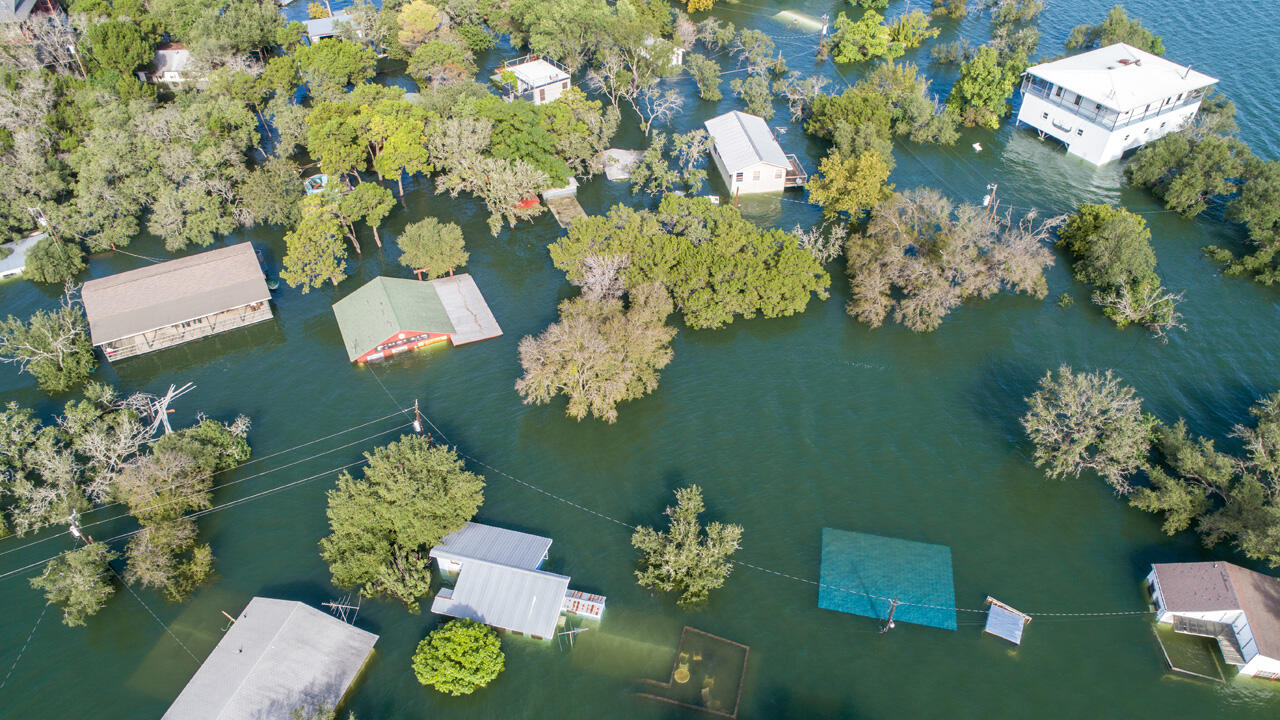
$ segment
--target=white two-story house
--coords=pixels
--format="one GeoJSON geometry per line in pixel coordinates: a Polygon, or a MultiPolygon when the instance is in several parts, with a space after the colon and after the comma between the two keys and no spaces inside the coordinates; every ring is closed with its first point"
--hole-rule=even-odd
{"type": "Polygon", "coordinates": [[[1063,142],[1068,152],[1100,165],[1119,159],[1123,154],[1176,130],[1194,117],[1207,90],[1217,79],[1126,44],[1121,43],[1034,66],[1025,71],[1022,86],[1022,102],[1016,121],[1063,142]]]}
{"type": "Polygon", "coordinates": [[[1280,679],[1280,580],[1227,562],[1155,563],[1146,579],[1147,589],[1155,605],[1158,622],[1170,624],[1176,632],[1213,638],[1217,641],[1225,661],[1238,667],[1239,674],[1269,679],[1280,679]]]}

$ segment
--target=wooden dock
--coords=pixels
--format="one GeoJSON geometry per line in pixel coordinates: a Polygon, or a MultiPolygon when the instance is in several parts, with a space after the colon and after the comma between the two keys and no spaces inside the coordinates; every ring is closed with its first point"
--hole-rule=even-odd
{"type": "Polygon", "coordinates": [[[567,229],[572,221],[578,218],[587,216],[584,210],[574,195],[547,197],[544,201],[560,226],[567,229]]]}

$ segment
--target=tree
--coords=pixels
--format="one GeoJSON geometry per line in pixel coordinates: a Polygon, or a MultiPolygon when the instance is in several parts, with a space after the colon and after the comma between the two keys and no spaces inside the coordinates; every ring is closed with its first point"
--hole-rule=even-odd
{"type": "Polygon", "coordinates": [[[401,250],[400,263],[412,270],[424,273],[427,279],[433,279],[453,272],[455,268],[466,264],[469,255],[466,251],[461,227],[454,223],[440,223],[435,217],[428,217],[417,222],[409,224],[396,240],[401,250]]]}
{"type": "Polygon", "coordinates": [[[397,21],[399,29],[398,40],[405,49],[411,52],[427,41],[440,25],[442,20],[441,14],[437,7],[423,0],[413,0],[399,7],[397,21]]]}
{"type": "Polygon", "coordinates": [[[334,585],[344,588],[358,588],[365,597],[390,596],[404,603],[411,612],[418,613],[418,600],[429,593],[431,581],[428,551],[448,534],[460,529],[473,517],[483,501],[484,478],[465,470],[454,449],[433,445],[429,437],[408,435],[364,455],[368,461],[361,480],[344,471],[328,495],[328,515],[331,534],[320,541],[321,554],[329,566],[334,585]]]}
{"type": "Polygon", "coordinates": [[[50,234],[40,240],[28,250],[24,260],[23,277],[34,282],[53,284],[64,284],[73,280],[78,275],[85,270],[84,253],[78,244],[62,242],[50,234]]]}
{"type": "Polygon", "coordinates": [[[249,224],[261,222],[277,226],[293,226],[299,221],[299,204],[305,194],[299,175],[299,166],[287,157],[270,157],[260,166],[244,174],[236,189],[240,207],[248,214],[249,224]]]}
{"type": "Polygon", "coordinates": [[[468,695],[490,684],[505,669],[505,656],[501,649],[501,642],[496,632],[488,626],[470,619],[455,619],[430,632],[419,644],[412,660],[412,667],[419,682],[453,696],[468,695]]]}
{"type": "Polygon", "coordinates": [[[1150,445],[1151,420],[1143,414],[1140,399],[1109,370],[1104,373],[1074,371],[1064,364],[1055,372],[1046,373],[1035,393],[1027,399],[1029,409],[1021,420],[1035,448],[1034,457],[1036,466],[1045,468],[1049,478],[1079,477],[1084,470],[1093,470],[1118,493],[1127,494],[1131,489],[1130,478],[1145,462],[1150,445]]]}
{"type": "Polygon", "coordinates": [[[30,585],[35,589],[44,591],[46,599],[49,603],[59,606],[63,612],[62,622],[69,627],[83,626],[88,618],[98,612],[114,594],[116,590],[108,563],[119,556],[102,543],[94,543],[64,553],[45,565],[42,575],[30,579],[30,585]]]}
{"type": "Polygon", "coordinates": [[[929,80],[911,63],[883,63],[878,65],[864,78],[838,95],[816,94],[812,97],[805,126],[806,132],[821,138],[832,140],[844,156],[856,155],[868,149],[876,149],[887,160],[891,158],[893,136],[905,136],[917,143],[953,144],[958,136],[956,128],[958,117],[954,111],[938,105],[930,93],[929,80]]]}
{"type": "Polygon", "coordinates": [[[938,36],[940,32],[939,28],[930,27],[930,18],[923,10],[915,9],[896,18],[888,25],[889,35],[892,42],[899,43],[906,49],[912,49],[920,46],[927,40],[938,36]]]}
{"type": "Polygon", "coordinates": [[[1120,43],[1125,43],[1156,55],[1163,55],[1165,51],[1161,37],[1155,35],[1144,27],[1138,18],[1130,18],[1122,5],[1116,5],[1110,11],[1102,23],[1096,26],[1080,25],[1073,28],[1065,44],[1067,50],[1088,50],[1120,43]]]}
{"type": "Polygon", "coordinates": [[[675,507],[668,507],[664,513],[670,518],[667,531],[660,532],[648,527],[639,527],[632,537],[632,545],[641,552],[641,569],[635,572],[641,587],[662,592],[679,592],[677,604],[684,609],[704,604],[711,590],[721,588],[732,570],[731,556],[740,548],[742,526],[715,522],[703,527],[698,518],[705,508],[700,486],[693,485],[675,491],[677,502],[675,507]]]}
{"type": "Polygon", "coordinates": [[[1164,136],[1140,149],[1124,172],[1130,184],[1148,189],[1170,209],[1189,219],[1207,208],[1209,199],[1234,193],[1237,189],[1235,181],[1244,171],[1249,153],[1248,148],[1237,138],[1219,134],[1200,135],[1193,127],[1164,136]]]}
{"type": "Polygon", "coordinates": [[[155,54],[155,40],[134,23],[114,20],[90,24],[86,30],[87,50],[91,65],[97,69],[113,71],[130,76],[138,68],[151,62],[155,54]]]}
{"type": "Polygon", "coordinates": [[[474,58],[468,47],[460,41],[452,38],[436,38],[419,45],[413,52],[409,60],[407,73],[422,85],[437,85],[470,79],[477,72],[474,58]]]}
{"type": "Polygon", "coordinates": [[[712,102],[718,102],[722,96],[719,86],[722,69],[720,64],[698,53],[690,53],[685,56],[685,66],[697,83],[700,99],[712,102]]]}
{"type": "MultiPolygon", "coordinates": [[[[524,337],[518,346],[524,375],[516,382],[516,389],[527,404],[544,404],[563,393],[568,399],[566,414],[580,421],[589,414],[610,423],[617,421],[617,404],[649,394],[657,388],[660,370],[670,362],[673,354],[669,344],[677,332],[664,322],[672,310],[671,298],[659,284],[647,284],[629,292],[629,308],[617,296],[582,296],[561,303],[559,321],[548,327],[541,335],[524,337]]],[[[595,258],[586,258],[584,264],[591,264],[595,258]]]]}
{"type": "Polygon", "coordinates": [[[25,322],[11,315],[0,323],[0,362],[17,364],[20,372],[27,372],[34,376],[39,386],[50,394],[64,392],[83,382],[95,370],[96,362],[82,305],[75,297],[75,289],[69,286],[63,296],[60,307],[55,310],[38,310],[25,322]]]}
{"type": "Polygon", "coordinates": [[[866,211],[888,198],[893,188],[887,181],[891,168],[889,162],[876,150],[870,149],[856,156],[846,157],[841,155],[838,149],[834,149],[820,162],[819,173],[806,183],[810,201],[822,206],[825,219],[832,219],[842,212],[847,213],[851,219],[856,220],[866,211]]]}
{"type": "Polygon", "coordinates": [[[968,13],[968,0],[932,0],[932,6],[931,15],[935,17],[957,20],[965,18],[968,13]]]}
{"type": "Polygon", "coordinates": [[[337,39],[301,47],[295,52],[302,78],[312,93],[320,99],[338,99],[347,87],[370,79],[375,75],[376,56],[370,48],[337,39]]]}
{"type": "Polygon", "coordinates": [[[301,205],[301,215],[297,226],[284,236],[286,251],[279,276],[292,287],[299,288],[305,295],[311,288],[320,287],[327,281],[335,285],[347,275],[346,261],[347,253],[343,240],[343,231],[336,209],[320,195],[313,195],[304,199],[301,205]]]}
{"type": "Polygon", "coordinates": [[[743,78],[736,78],[730,81],[730,87],[736,96],[744,102],[747,113],[760,116],[766,120],[772,119],[774,112],[773,102],[774,96],[768,78],[753,74],[743,78]]]}
{"type": "Polygon", "coordinates": [[[905,51],[905,47],[901,42],[893,41],[889,28],[883,24],[883,16],[872,10],[867,10],[858,21],[852,21],[842,12],[838,14],[834,25],[835,31],[831,41],[834,46],[832,53],[834,61],[838,63],[846,63],[864,61],[875,58],[890,60],[901,56],[905,51]]]}
{"type": "Polygon", "coordinates": [[[339,217],[346,227],[348,235],[359,253],[359,245],[355,236],[354,225],[355,221],[364,221],[371,229],[377,246],[382,247],[377,227],[395,205],[395,199],[391,191],[379,184],[372,182],[363,182],[347,193],[341,196],[337,203],[339,217]]]}
{"type": "Polygon", "coordinates": [[[972,58],[961,65],[961,74],[947,100],[947,105],[966,125],[997,129],[1001,119],[1010,112],[1009,101],[1027,64],[1025,57],[1020,56],[1001,63],[997,49],[989,46],[981,46],[972,58]]]}

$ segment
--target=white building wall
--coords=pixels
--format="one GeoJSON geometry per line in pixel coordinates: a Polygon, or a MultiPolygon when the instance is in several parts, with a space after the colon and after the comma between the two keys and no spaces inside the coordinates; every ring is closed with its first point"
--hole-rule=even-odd
{"type": "Polygon", "coordinates": [[[532,89],[525,94],[533,103],[539,105],[551,102],[559,98],[570,86],[570,81],[567,79],[532,89]]]}
{"type": "Polygon", "coordinates": [[[1239,673],[1243,675],[1252,676],[1260,676],[1272,679],[1280,678],[1280,659],[1272,658],[1261,655],[1255,655],[1252,660],[1239,668],[1239,673]]]}
{"type": "Polygon", "coordinates": [[[739,173],[733,174],[728,173],[720,157],[719,153],[713,150],[712,154],[718,171],[726,184],[730,195],[753,194],[776,192],[780,192],[785,189],[786,177],[786,170],[777,166],[762,162],[748,167],[739,173]],[[740,174],[742,180],[737,179],[740,174]]]}
{"type": "Polygon", "coordinates": [[[1135,124],[1111,130],[1096,124],[1061,106],[1029,93],[1024,93],[1017,121],[1055,138],[1067,145],[1068,152],[1098,165],[1119,159],[1126,151],[1142,146],[1178,129],[1183,123],[1195,116],[1200,104],[1196,102],[1167,113],[1145,119],[1135,124]]]}

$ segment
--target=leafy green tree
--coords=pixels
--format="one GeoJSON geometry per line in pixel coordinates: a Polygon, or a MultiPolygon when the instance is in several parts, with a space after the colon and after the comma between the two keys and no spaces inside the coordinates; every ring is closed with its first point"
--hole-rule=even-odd
{"type": "MultiPolygon", "coordinates": [[[[657,388],[660,370],[673,358],[670,343],[677,331],[664,323],[673,309],[670,296],[659,284],[651,283],[629,292],[629,308],[617,297],[588,291],[561,304],[559,320],[537,336],[525,336],[518,347],[524,375],[516,383],[516,390],[528,404],[545,404],[560,393],[568,397],[567,414],[580,421],[589,414],[610,423],[616,422],[618,403],[645,396],[657,388]]],[[[616,262],[603,282],[612,285],[620,268],[616,262]]],[[[580,263],[587,268],[600,266],[602,258],[590,257],[580,263]]]]}
{"type": "Polygon", "coordinates": [[[494,37],[484,26],[476,24],[468,24],[456,27],[455,31],[473,53],[480,53],[489,51],[497,44],[494,37]]]}
{"type": "Polygon", "coordinates": [[[514,22],[525,29],[523,43],[534,53],[562,63],[572,72],[576,72],[598,49],[608,36],[609,25],[614,21],[614,14],[609,4],[601,0],[514,0],[508,10],[514,22]]]}
{"type": "Polygon", "coordinates": [[[45,565],[42,575],[30,579],[31,586],[35,589],[44,591],[47,601],[60,607],[63,612],[62,622],[69,627],[83,626],[88,618],[98,612],[114,594],[116,590],[108,563],[119,556],[102,543],[94,543],[64,553],[45,565]]]}
{"type": "Polygon", "coordinates": [[[1045,468],[1049,478],[1079,477],[1085,470],[1093,470],[1118,493],[1125,494],[1131,490],[1130,477],[1143,467],[1150,447],[1151,419],[1142,413],[1141,401],[1132,388],[1124,384],[1109,370],[1104,373],[1074,371],[1064,364],[1055,372],[1047,373],[1034,394],[1027,399],[1029,409],[1021,420],[1035,448],[1034,457],[1036,466],[1045,468]]]}
{"type": "Polygon", "coordinates": [[[492,125],[489,153],[494,158],[522,161],[546,174],[551,188],[565,185],[572,173],[566,162],[558,156],[556,139],[543,124],[539,109],[531,102],[519,99],[508,103],[495,96],[491,96],[477,104],[476,110],[480,116],[491,121],[492,125]]]}
{"type": "Polygon", "coordinates": [[[684,59],[685,66],[697,83],[700,99],[712,102],[717,102],[723,97],[719,87],[722,70],[721,65],[705,56],[697,53],[687,53],[684,59]]]}
{"type": "Polygon", "coordinates": [[[705,603],[711,591],[723,586],[733,567],[731,557],[740,547],[742,526],[713,522],[703,527],[698,517],[705,509],[701,489],[697,484],[675,490],[677,502],[675,507],[668,507],[665,512],[669,519],[669,527],[663,532],[642,526],[632,535],[632,544],[641,554],[641,569],[635,572],[641,587],[662,592],[676,592],[680,594],[676,604],[683,608],[691,608],[705,603]]]}
{"type": "Polygon", "coordinates": [[[358,588],[367,597],[388,595],[402,602],[411,612],[418,613],[418,600],[430,592],[431,576],[428,551],[448,534],[460,529],[473,517],[483,501],[484,478],[465,470],[453,449],[435,445],[425,436],[410,435],[365,454],[367,464],[361,480],[344,471],[328,495],[328,515],[331,534],[320,541],[321,555],[329,565],[334,585],[345,588],[358,588]]]}
{"type": "Polygon", "coordinates": [[[305,197],[300,208],[300,219],[296,227],[284,236],[286,250],[280,275],[291,287],[299,288],[305,295],[311,288],[320,287],[327,281],[335,285],[347,275],[347,251],[343,242],[344,232],[336,208],[319,195],[305,197]]]}
{"type": "Polygon", "coordinates": [[[85,270],[84,252],[77,243],[64,243],[51,235],[43,238],[28,250],[24,260],[23,277],[37,283],[67,283],[85,270]]]}
{"type": "Polygon", "coordinates": [[[398,39],[401,45],[411,52],[428,40],[441,24],[442,18],[440,11],[436,6],[423,0],[413,0],[400,6],[398,10],[397,19],[399,28],[398,39]]]}
{"type": "Polygon", "coordinates": [[[1180,131],[1165,136],[1139,150],[1126,168],[1126,176],[1131,184],[1148,189],[1170,209],[1189,219],[1206,210],[1209,199],[1234,193],[1237,188],[1235,181],[1244,172],[1246,159],[1251,156],[1248,149],[1238,138],[1212,133],[1199,138],[1192,132],[1180,131]]]}
{"type": "Polygon", "coordinates": [[[537,106],[541,125],[555,140],[555,151],[558,158],[565,162],[573,173],[579,175],[597,174],[603,171],[602,153],[609,148],[621,118],[618,108],[611,106],[607,108],[598,100],[589,100],[581,90],[570,87],[554,102],[537,106]]]}
{"type": "Polygon", "coordinates": [[[873,10],[882,11],[887,9],[889,5],[889,0],[850,0],[850,3],[865,10],[873,10]]]}
{"type": "Polygon", "coordinates": [[[137,24],[115,20],[110,20],[89,25],[86,32],[87,50],[91,65],[97,69],[112,70],[129,76],[138,68],[151,62],[155,54],[155,38],[146,34],[137,24]]]}
{"type": "Polygon", "coordinates": [[[302,78],[314,96],[322,100],[338,99],[349,85],[355,85],[372,78],[375,74],[376,56],[369,48],[353,43],[335,39],[298,48],[294,55],[298,62],[302,78]]]}
{"type": "Polygon", "coordinates": [[[395,199],[391,191],[379,184],[371,182],[363,182],[347,193],[341,196],[337,203],[339,216],[345,227],[348,234],[359,253],[359,245],[355,235],[354,222],[362,221],[369,225],[379,249],[381,245],[378,227],[395,205],[395,199]]]}
{"type": "Polygon", "coordinates": [[[644,192],[650,195],[665,195],[679,182],[679,173],[671,167],[666,149],[668,140],[665,133],[655,133],[650,141],[650,145],[632,166],[629,172],[629,179],[633,195],[644,192]]]}
{"type": "Polygon", "coordinates": [[[876,150],[870,149],[858,155],[847,157],[842,156],[838,149],[834,149],[820,162],[819,171],[806,185],[810,201],[822,206],[824,217],[830,220],[843,211],[856,221],[866,211],[888,198],[893,188],[887,181],[891,168],[889,162],[876,150]]]}
{"type": "Polygon", "coordinates": [[[1139,19],[1130,17],[1122,5],[1116,5],[1109,12],[1103,22],[1096,26],[1080,25],[1073,28],[1065,44],[1068,50],[1088,50],[1107,46],[1118,43],[1124,43],[1156,55],[1163,55],[1165,51],[1161,37],[1155,35],[1144,27],[1139,19]]]}
{"type": "Polygon", "coordinates": [[[286,157],[270,157],[261,165],[244,174],[235,190],[240,207],[244,209],[254,223],[260,222],[278,226],[293,226],[299,221],[298,206],[305,194],[299,175],[299,167],[294,161],[286,157]]]}
{"type": "Polygon", "coordinates": [[[835,31],[832,38],[833,49],[832,54],[834,61],[838,63],[847,63],[863,61],[875,58],[891,60],[901,56],[905,51],[905,46],[900,42],[894,41],[889,29],[883,22],[883,16],[872,10],[867,10],[858,21],[852,21],[842,12],[838,14],[834,26],[835,31]]]}
{"type": "Polygon", "coordinates": [[[835,96],[819,94],[813,97],[805,127],[807,133],[833,141],[844,156],[857,155],[868,149],[875,149],[888,160],[891,156],[893,136],[904,136],[916,143],[953,144],[957,138],[958,115],[948,108],[940,107],[932,96],[927,78],[911,63],[880,63],[864,78],[835,96]]]}
{"type": "Polygon", "coordinates": [[[501,642],[496,632],[488,626],[470,619],[455,619],[430,632],[420,643],[412,659],[412,666],[416,677],[421,684],[430,686],[440,692],[455,696],[468,695],[490,684],[505,669],[505,656],[501,649],[501,642]]]}
{"type": "Polygon", "coordinates": [[[1016,57],[1006,62],[1001,62],[997,49],[989,46],[981,46],[973,58],[961,65],[961,74],[948,98],[947,105],[966,125],[998,129],[1000,120],[1010,113],[1009,101],[1027,64],[1026,57],[1016,57]]]}
{"type": "Polygon", "coordinates": [[[927,40],[938,36],[940,32],[939,28],[930,27],[930,18],[923,10],[915,9],[898,17],[888,24],[889,35],[892,42],[901,44],[904,49],[912,49],[920,46],[927,40]]]}
{"type": "Polygon", "coordinates": [[[455,223],[440,223],[435,217],[428,217],[417,222],[409,224],[396,240],[401,250],[400,263],[412,270],[424,273],[427,279],[433,279],[453,272],[455,268],[466,264],[469,255],[465,248],[462,229],[455,223]]]}
{"type": "Polygon", "coordinates": [[[85,381],[96,367],[96,359],[88,333],[88,327],[83,308],[69,287],[56,310],[38,310],[25,322],[11,315],[0,323],[0,362],[17,364],[20,372],[32,374],[41,388],[51,394],[65,392],[85,381]]]}
{"type": "Polygon", "coordinates": [[[476,72],[476,65],[471,51],[462,41],[451,38],[436,38],[419,45],[413,52],[409,60],[407,71],[420,85],[437,85],[470,79],[476,72]]]}
{"type": "Polygon", "coordinates": [[[968,13],[968,0],[932,0],[932,6],[931,15],[935,17],[957,20],[965,18],[968,13]]]}
{"type": "Polygon", "coordinates": [[[769,80],[761,75],[753,74],[743,78],[736,78],[730,81],[730,88],[738,98],[744,102],[747,113],[760,116],[766,120],[772,119],[774,112],[773,104],[774,96],[769,80]]]}

